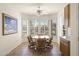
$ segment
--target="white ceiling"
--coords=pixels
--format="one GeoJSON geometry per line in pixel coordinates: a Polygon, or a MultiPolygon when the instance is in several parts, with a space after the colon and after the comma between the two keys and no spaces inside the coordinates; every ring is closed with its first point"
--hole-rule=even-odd
{"type": "Polygon", "coordinates": [[[63,9],[66,4],[67,3],[3,3],[5,4],[1,4],[7,6],[11,8],[13,8],[17,10],[22,13],[31,14],[37,15],[35,14],[37,14],[36,10],[37,11],[39,5],[41,10],[42,10],[42,14],[49,14],[56,13],[61,10],[62,10],[62,7],[63,9]]]}

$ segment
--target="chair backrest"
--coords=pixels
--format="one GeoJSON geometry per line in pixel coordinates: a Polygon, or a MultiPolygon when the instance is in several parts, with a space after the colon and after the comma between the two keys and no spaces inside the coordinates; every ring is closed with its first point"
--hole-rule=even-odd
{"type": "Polygon", "coordinates": [[[40,37],[37,41],[37,46],[38,48],[42,48],[45,47],[46,41],[45,39],[40,39],[40,37]]]}
{"type": "Polygon", "coordinates": [[[26,37],[28,38],[29,43],[31,43],[33,41],[31,36],[26,37]]]}
{"type": "Polygon", "coordinates": [[[27,38],[29,43],[30,43],[29,35],[27,38]]]}
{"type": "Polygon", "coordinates": [[[30,41],[33,41],[31,35],[29,37],[30,41]]]}
{"type": "Polygon", "coordinates": [[[51,44],[53,39],[53,37],[50,37],[49,44],[51,44]]]}

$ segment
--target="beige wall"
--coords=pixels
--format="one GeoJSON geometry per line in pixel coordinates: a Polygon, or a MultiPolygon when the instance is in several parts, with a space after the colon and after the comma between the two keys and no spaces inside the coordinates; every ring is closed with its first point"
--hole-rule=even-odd
{"type": "MultiPolygon", "coordinates": [[[[78,18],[78,57],[79,55],[79,16],[78,18]]],[[[78,5],[78,17],[79,15],[79,3],[78,5]]]]}
{"type": "Polygon", "coordinates": [[[22,42],[21,35],[21,17],[19,13],[15,10],[7,7],[5,6],[0,5],[0,55],[6,55],[8,53],[22,42]],[[8,35],[3,36],[2,33],[2,12],[3,12],[16,18],[17,18],[18,24],[18,32],[14,34],[8,35]]]}
{"type": "Polygon", "coordinates": [[[79,3],[78,5],[78,57],[79,55],[79,3]]]}
{"type": "Polygon", "coordinates": [[[78,54],[78,4],[76,3],[77,4],[73,3],[75,4],[70,4],[70,25],[71,31],[71,35],[69,35],[70,45],[70,52],[71,56],[77,56],[78,54]]]}

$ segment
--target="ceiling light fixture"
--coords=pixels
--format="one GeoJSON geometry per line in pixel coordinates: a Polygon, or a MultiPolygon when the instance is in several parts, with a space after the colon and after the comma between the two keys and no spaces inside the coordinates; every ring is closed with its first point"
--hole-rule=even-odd
{"type": "Polygon", "coordinates": [[[40,8],[40,6],[38,6],[38,8],[37,12],[39,16],[41,15],[42,11],[40,8]]]}

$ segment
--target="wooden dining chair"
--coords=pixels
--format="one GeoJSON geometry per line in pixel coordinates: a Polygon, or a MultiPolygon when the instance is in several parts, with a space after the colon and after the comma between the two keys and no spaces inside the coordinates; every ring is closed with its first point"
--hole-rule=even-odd
{"type": "Polygon", "coordinates": [[[28,47],[31,48],[35,48],[36,42],[33,42],[32,37],[30,36],[27,37],[29,43],[28,47]]]}
{"type": "Polygon", "coordinates": [[[49,37],[51,38],[47,40],[49,41],[46,42],[46,47],[48,48],[52,48],[53,47],[52,43],[53,37],[49,37]]]}
{"type": "Polygon", "coordinates": [[[46,44],[46,40],[44,39],[39,38],[37,41],[36,46],[38,50],[42,50],[45,49],[46,44]]]}

